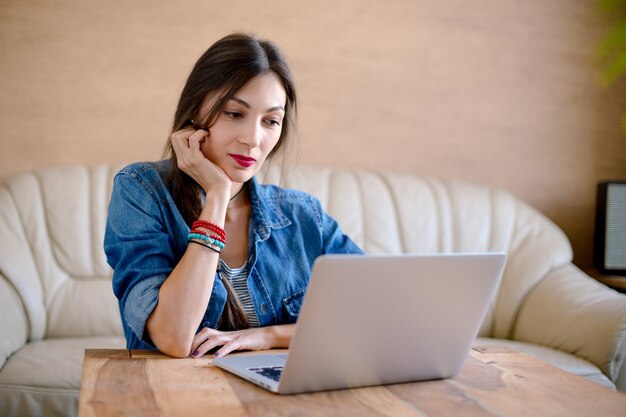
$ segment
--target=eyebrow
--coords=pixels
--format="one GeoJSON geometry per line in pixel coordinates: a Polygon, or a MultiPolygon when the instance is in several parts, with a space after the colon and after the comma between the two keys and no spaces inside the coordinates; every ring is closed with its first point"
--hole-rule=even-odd
{"type": "MultiPolygon", "coordinates": [[[[251,109],[251,105],[245,101],[236,97],[232,97],[231,100],[235,101],[248,109],[251,109]]],[[[275,106],[266,110],[267,113],[279,110],[281,110],[285,113],[285,110],[283,106],[275,106]]]]}

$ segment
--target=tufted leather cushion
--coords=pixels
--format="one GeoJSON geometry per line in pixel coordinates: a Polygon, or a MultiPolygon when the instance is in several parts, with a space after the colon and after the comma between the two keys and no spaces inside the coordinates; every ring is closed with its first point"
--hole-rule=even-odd
{"type": "MultiPolygon", "coordinates": [[[[328,211],[339,221],[345,232],[369,253],[420,253],[501,251],[508,254],[507,266],[498,292],[481,327],[480,336],[510,338],[518,309],[529,291],[553,268],[570,263],[572,259],[571,247],[564,233],[548,219],[507,192],[480,185],[408,175],[382,174],[372,172],[317,168],[301,168],[282,177],[282,181],[286,186],[301,189],[317,196],[328,211]]],[[[274,167],[264,174],[268,182],[281,182],[279,170],[274,167]]]]}
{"type": "MultiPolygon", "coordinates": [[[[621,390],[626,391],[626,298],[592,280],[573,265],[571,247],[564,233],[544,216],[505,191],[459,181],[357,170],[302,167],[283,175],[275,166],[259,174],[259,180],[308,191],[319,198],[325,208],[354,240],[369,253],[423,253],[500,251],[508,253],[508,261],[501,283],[480,329],[480,336],[504,341],[556,365],[608,385],[617,381],[621,390]]],[[[111,288],[111,270],[106,264],[102,246],[108,204],[113,176],[121,167],[100,166],[92,168],[76,167],[42,170],[13,177],[0,187],[0,358],[0,407],[11,415],[40,414],[43,406],[49,414],[75,415],[83,348],[88,347],[123,347],[123,335],[117,303],[111,288]]]]}
{"type": "Polygon", "coordinates": [[[52,337],[123,335],[116,299],[111,292],[111,270],[106,261],[102,245],[108,202],[113,176],[118,168],[100,167],[90,169],[83,167],[72,167],[55,170],[47,170],[19,175],[9,180],[0,190],[0,232],[4,238],[0,242],[0,270],[22,299],[29,324],[28,339],[33,340],[52,337]]]}
{"type": "Polygon", "coordinates": [[[126,347],[124,337],[109,337],[52,338],[27,344],[10,358],[0,373],[0,408],[5,416],[42,416],[57,415],[61,416],[76,415],[78,397],[82,372],[82,360],[85,349],[117,349],[126,347]]]}

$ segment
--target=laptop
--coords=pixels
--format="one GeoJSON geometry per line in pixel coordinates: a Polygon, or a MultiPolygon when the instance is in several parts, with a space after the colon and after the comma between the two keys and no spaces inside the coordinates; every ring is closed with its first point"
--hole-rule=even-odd
{"type": "Polygon", "coordinates": [[[478,254],[394,255],[322,255],[315,261],[295,332],[287,353],[235,353],[213,360],[217,366],[275,393],[290,394],[437,379],[453,377],[461,370],[499,283],[506,261],[506,255],[502,253],[478,254]]]}

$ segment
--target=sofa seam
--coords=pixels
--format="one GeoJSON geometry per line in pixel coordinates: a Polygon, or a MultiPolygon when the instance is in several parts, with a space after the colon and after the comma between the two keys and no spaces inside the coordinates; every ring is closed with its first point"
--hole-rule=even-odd
{"type": "Polygon", "coordinates": [[[6,357],[5,355],[4,363],[0,367],[0,371],[6,362],[11,356],[25,345],[30,339],[29,337],[31,324],[30,317],[23,298],[18,290],[14,284],[0,268],[0,279],[5,281],[9,287],[13,289],[19,300],[25,318],[28,323],[28,327],[26,330],[26,337],[24,343],[16,349],[11,351],[6,357]]]}
{"type": "MultiPolygon", "coordinates": [[[[21,229],[31,256],[34,262],[38,275],[39,280],[43,289],[42,272],[36,260],[35,254],[33,250],[33,246],[30,240],[26,238],[27,236],[27,231],[25,227],[25,220],[22,215],[22,214],[17,205],[15,197],[10,188],[6,187],[6,188],[14,203],[15,211],[20,221],[20,227],[21,229]]],[[[43,204],[43,195],[41,191],[41,185],[38,177],[33,172],[32,175],[37,185],[37,193],[40,198],[40,200],[43,204]]],[[[47,225],[47,221],[43,215],[44,220],[46,233],[48,234],[48,238],[50,237],[47,225]]]]}
{"type": "MultiPolygon", "coordinates": [[[[44,188],[38,171],[35,175],[38,188],[38,192],[41,200],[41,205],[43,212],[42,220],[43,218],[44,228],[49,242],[49,253],[50,257],[53,261],[55,266],[58,270],[63,272],[68,280],[72,279],[72,274],[63,268],[60,263],[55,254],[54,248],[57,243],[55,239],[53,239],[48,219],[46,215],[45,198],[43,191],[44,188]]],[[[56,288],[50,288],[49,294],[44,283],[44,277],[41,271],[39,271],[40,278],[44,292],[44,298],[43,299],[46,316],[46,322],[44,338],[48,328],[48,307],[52,305],[63,285],[57,285],[56,288]]]]}
{"type": "MultiPolygon", "coordinates": [[[[448,213],[450,221],[448,224],[449,226],[445,233],[446,241],[450,246],[448,251],[440,251],[443,252],[450,252],[454,253],[457,252],[457,245],[455,237],[456,219],[456,212],[455,208],[452,203],[451,192],[451,186],[450,181],[442,181],[441,184],[444,191],[442,194],[442,201],[444,197],[445,198],[449,209],[448,213]]],[[[444,206],[440,204],[438,212],[443,211],[440,209],[444,206]]],[[[443,216],[440,217],[443,219],[443,216]]]]}
{"type": "MultiPolygon", "coordinates": [[[[42,278],[42,272],[36,259],[32,244],[29,239],[25,239],[29,251],[36,271],[37,271],[38,278],[43,297],[42,301],[46,317],[45,316],[44,336],[47,328],[47,307],[45,301],[45,290],[42,278]]],[[[25,220],[18,206],[17,201],[10,187],[4,186],[12,201],[15,211],[21,225],[19,225],[24,237],[27,236],[25,225],[25,220]]],[[[29,326],[27,334],[27,341],[31,341],[32,332],[34,327],[31,316],[22,296],[15,286],[14,287],[21,300],[29,326]]],[[[41,200],[41,206],[43,206],[43,195],[41,191],[41,184],[35,172],[28,173],[34,180],[37,186],[37,193],[41,200]]],[[[49,238],[49,233],[47,225],[47,219],[45,219],[45,215],[42,215],[45,226],[45,230],[49,238]]],[[[7,274],[5,274],[6,280],[11,281],[7,274]]]]}
{"type": "Polygon", "coordinates": [[[435,188],[434,179],[430,177],[427,177],[425,182],[424,182],[427,186],[431,195],[431,200],[434,202],[435,208],[434,216],[436,217],[437,229],[438,233],[434,233],[437,239],[437,252],[439,253],[443,252],[442,243],[442,228],[443,230],[442,222],[441,205],[436,193],[435,188]]]}
{"type": "MultiPolygon", "coordinates": [[[[513,219],[511,223],[512,230],[511,231],[510,245],[506,245],[508,246],[507,258],[512,258],[514,254],[521,244],[520,241],[514,242],[514,240],[517,236],[519,213],[519,206],[517,200],[513,200],[514,203],[512,213],[513,219]]],[[[531,289],[529,290],[519,304],[511,321],[505,336],[506,339],[515,340],[514,337],[516,327],[517,327],[520,311],[531,289]]],[[[497,308],[500,308],[501,302],[502,292],[500,287],[499,291],[499,295],[497,303],[497,308]]],[[[493,333],[495,337],[495,331],[497,327],[497,313],[494,317],[493,333]]],[[[503,273],[506,274],[506,267],[503,273]]],[[[502,283],[500,285],[502,288],[502,283]]]]}
{"type": "Polygon", "coordinates": [[[395,216],[395,222],[398,235],[400,242],[400,246],[401,253],[406,253],[407,248],[407,244],[404,237],[402,224],[402,220],[400,214],[397,197],[391,185],[391,181],[389,181],[383,173],[378,172],[376,173],[380,180],[385,186],[387,190],[388,195],[392,197],[392,206],[395,216]]]}
{"type": "MultiPolygon", "coordinates": [[[[365,206],[364,196],[362,184],[359,181],[359,177],[355,170],[349,170],[350,173],[353,179],[356,184],[356,188],[359,195],[358,201],[360,201],[359,208],[361,215],[361,221],[363,233],[363,243],[364,241],[363,247],[367,243],[368,239],[366,238],[367,234],[365,206]]],[[[362,250],[367,253],[365,246],[362,250]]]]}

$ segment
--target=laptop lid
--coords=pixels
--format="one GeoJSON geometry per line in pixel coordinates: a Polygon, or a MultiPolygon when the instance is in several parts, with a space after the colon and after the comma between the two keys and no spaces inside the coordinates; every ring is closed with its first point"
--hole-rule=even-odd
{"type": "Polygon", "coordinates": [[[506,254],[483,254],[391,255],[323,255],[316,260],[295,332],[278,386],[266,379],[260,379],[249,369],[268,361],[263,354],[240,357],[232,355],[214,360],[217,365],[269,389],[284,394],[395,383],[451,377],[460,371],[498,285],[506,260],[506,254]]]}

